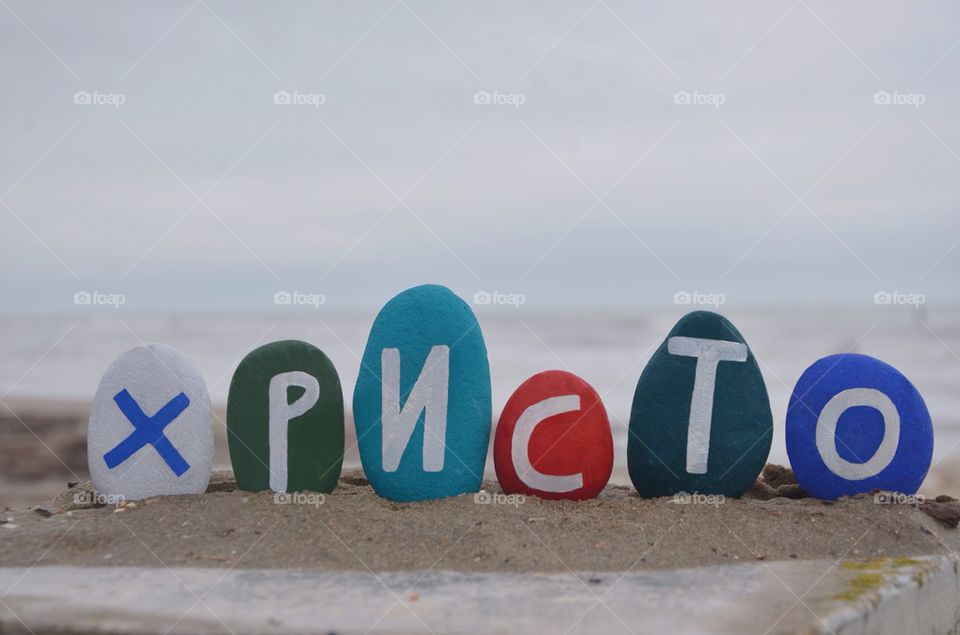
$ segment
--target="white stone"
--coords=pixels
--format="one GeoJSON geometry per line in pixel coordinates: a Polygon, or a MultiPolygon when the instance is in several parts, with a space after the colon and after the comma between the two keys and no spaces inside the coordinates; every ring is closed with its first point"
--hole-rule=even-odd
{"type": "Polygon", "coordinates": [[[198,494],[205,492],[211,475],[213,456],[213,435],[210,405],[206,385],[200,372],[185,354],[167,345],[154,344],[134,348],[120,355],[110,366],[101,380],[93,401],[88,430],[88,463],[93,485],[100,494],[135,500],[157,495],[198,494]],[[137,430],[135,426],[113,399],[125,389],[147,417],[151,417],[182,392],[189,400],[189,405],[163,429],[163,434],[189,466],[179,477],[153,445],[147,443],[113,468],[108,467],[104,456],[137,430]]]}

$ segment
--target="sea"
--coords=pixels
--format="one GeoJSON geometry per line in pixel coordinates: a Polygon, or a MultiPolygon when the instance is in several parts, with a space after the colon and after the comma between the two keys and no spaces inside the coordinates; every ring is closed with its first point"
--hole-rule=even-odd
{"type": "MultiPolygon", "coordinates": [[[[194,360],[206,379],[213,404],[225,405],[231,375],[244,355],[261,344],[282,339],[301,339],[316,345],[331,358],[339,373],[348,410],[364,347],[376,311],[326,312],[322,308],[275,315],[152,315],[115,311],[55,316],[9,316],[0,318],[0,395],[1,399],[90,401],[103,373],[117,355],[138,344],[160,342],[179,348],[194,360]]],[[[784,421],[790,392],[801,373],[819,357],[839,352],[859,352],[877,357],[900,369],[920,390],[932,415],[935,432],[934,464],[960,460],[960,308],[911,307],[882,305],[864,309],[837,308],[797,309],[722,309],[746,338],[760,364],[769,394],[775,422],[770,460],[786,464],[784,421]]],[[[479,307],[477,313],[488,350],[492,378],[494,423],[509,395],[530,375],[548,369],[566,369],[582,377],[601,394],[614,433],[617,469],[624,469],[627,425],[634,388],[645,364],[684,310],[636,311],[573,310],[545,312],[479,307]]]]}

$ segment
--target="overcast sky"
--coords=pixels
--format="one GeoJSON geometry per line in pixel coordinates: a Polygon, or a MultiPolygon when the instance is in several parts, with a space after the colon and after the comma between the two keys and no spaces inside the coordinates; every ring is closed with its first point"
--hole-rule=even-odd
{"type": "Polygon", "coordinates": [[[0,74],[6,89],[0,102],[0,231],[2,312],[72,312],[77,290],[125,294],[127,308],[154,311],[273,310],[277,290],[323,294],[330,309],[377,306],[401,289],[427,281],[447,284],[465,296],[483,290],[525,294],[528,306],[666,306],[678,290],[724,293],[728,304],[870,304],[877,290],[925,293],[930,304],[960,301],[960,83],[960,4],[953,2],[655,2],[424,2],[262,3],[210,0],[178,2],[41,2],[2,0],[0,4],[0,74]]]}

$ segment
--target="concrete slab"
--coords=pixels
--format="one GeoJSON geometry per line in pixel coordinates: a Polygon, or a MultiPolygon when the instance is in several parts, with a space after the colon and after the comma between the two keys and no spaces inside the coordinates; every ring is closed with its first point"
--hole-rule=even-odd
{"type": "Polygon", "coordinates": [[[123,633],[262,633],[334,632],[345,635],[355,633],[669,633],[673,635],[708,633],[879,633],[952,633],[960,621],[960,566],[954,556],[911,559],[880,559],[863,562],[793,561],[626,573],[494,574],[443,572],[329,572],[285,570],[102,568],[66,567],[0,568],[0,632],[123,633]]]}

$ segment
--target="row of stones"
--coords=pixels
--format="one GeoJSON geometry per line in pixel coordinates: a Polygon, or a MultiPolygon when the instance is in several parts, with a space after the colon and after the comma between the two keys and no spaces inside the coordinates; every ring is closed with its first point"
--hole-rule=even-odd
{"type": "MultiPolygon", "coordinates": [[[[492,411],[489,365],[483,335],[469,306],[444,286],[426,285],[404,291],[384,305],[372,326],[353,396],[353,412],[360,457],[368,480],[379,495],[398,502],[432,499],[479,491],[488,449],[492,411]]],[[[627,458],[630,477],[641,496],[656,497],[683,492],[740,496],[751,486],[768,458],[774,424],[762,373],[746,340],[725,317],[700,310],[681,318],[654,354],[639,378],[630,414],[627,458]]],[[[917,389],[896,369],[867,355],[838,354],[817,361],[802,374],[792,394],[786,418],[787,451],[799,484],[811,495],[826,499],[879,489],[913,494],[923,481],[932,459],[933,435],[929,414],[917,389]]],[[[94,399],[88,434],[88,462],[97,492],[135,499],[164,494],[204,493],[211,473],[213,449],[211,410],[203,377],[186,356],[167,345],[149,345],[123,353],[105,373],[94,399]]],[[[231,380],[226,420],[230,455],[238,487],[252,491],[332,491],[338,482],[344,453],[344,402],[338,374],[326,354],[304,341],[279,341],[259,347],[242,359],[231,380]]],[[[534,375],[518,387],[503,408],[493,440],[494,467],[504,492],[583,500],[597,495],[609,481],[615,454],[609,419],[600,396],[586,381],[569,372],[553,370],[534,375]]]]}

